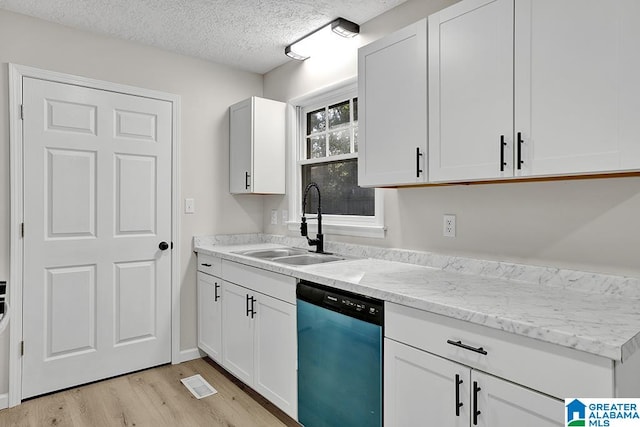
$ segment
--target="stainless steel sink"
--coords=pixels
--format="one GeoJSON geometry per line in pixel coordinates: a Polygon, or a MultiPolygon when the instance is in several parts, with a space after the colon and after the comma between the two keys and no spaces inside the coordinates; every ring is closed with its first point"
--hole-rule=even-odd
{"type": "Polygon", "coordinates": [[[270,249],[252,250],[236,252],[239,254],[251,257],[263,259],[269,259],[309,253],[306,250],[297,248],[276,248],[274,249],[270,249]]]}
{"type": "Polygon", "coordinates": [[[346,257],[331,254],[310,252],[306,250],[298,248],[275,248],[273,249],[264,249],[241,251],[235,253],[246,256],[270,261],[283,264],[292,265],[310,265],[345,260],[346,257]]]}
{"type": "Polygon", "coordinates": [[[306,254],[289,256],[272,259],[272,261],[285,264],[294,265],[309,265],[336,261],[345,260],[346,258],[340,256],[325,254],[311,253],[306,254]]]}

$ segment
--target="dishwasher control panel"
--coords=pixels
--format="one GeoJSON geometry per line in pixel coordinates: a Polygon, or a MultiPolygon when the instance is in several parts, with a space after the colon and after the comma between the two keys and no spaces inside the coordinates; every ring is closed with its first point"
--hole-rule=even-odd
{"type": "Polygon", "coordinates": [[[301,281],[298,285],[297,290],[297,298],[321,306],[330,310],[345,314],[355,318],[379,325],[383,325],[383,301],[374,298],[313,283],[305,281],[301,281]]]}

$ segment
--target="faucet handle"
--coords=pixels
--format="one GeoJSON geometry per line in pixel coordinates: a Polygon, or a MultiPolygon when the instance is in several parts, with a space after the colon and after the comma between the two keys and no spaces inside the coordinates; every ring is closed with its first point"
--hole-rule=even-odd
{"type": "Polygon", "coordinates": [[[305,236],[304,237],[308,236],[308,233],[306,219],[303,215],[301,222],[300,229],[301,236],[305,236]]]}

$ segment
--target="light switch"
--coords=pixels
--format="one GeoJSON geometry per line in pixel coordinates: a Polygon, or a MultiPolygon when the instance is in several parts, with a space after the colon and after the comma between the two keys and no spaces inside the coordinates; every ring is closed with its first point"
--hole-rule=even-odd
{"type": "Polygon", "coordinates": [[[278,211],[274,209],[275,210],[271,210],[271,224],[273,225],[277,225],[278,221],[278,211]]]}
{"type": "Polygon", "coordinates": [[[186,198],[185,201],[185,206],[184,210],[185,214],[194,214],[195,212],[195,202],[193,198],[186,198]]]}

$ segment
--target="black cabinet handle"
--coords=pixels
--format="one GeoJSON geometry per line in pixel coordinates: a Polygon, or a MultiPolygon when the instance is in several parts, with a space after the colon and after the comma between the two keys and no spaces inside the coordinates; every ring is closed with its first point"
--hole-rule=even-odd
{"type": "Polygon", "coordinates": [[[159,249],[163,251],[167,250],[169,248],[169,244],[165,241],[163,241],[159,243],[159,249]]]}
{"type": "Polygon", "coordinates": [[[424,171],[420,168],[420,157],[424,155],[420,152],[420,147],[416,147],[416,177],[419,178],[421,173],[424,171]]]}
{"type": "Polygon", "coordinates": [[[207,263],[203,263],[200,265],[207,267],[211,267],[212,265],[207,263]]]}
{"type": "Polygon", "coordinates": [[[249,296],[250,295],[246,294],[246,316],[249,316],[251,309],[250,311],[249,300],[249,296]]]}
{"type": "Polygon", "coordinates": [[[505,154],[505,148],[506,144],[504,135],[500,135],[500,171],[503,172],[506,165],[505,158],[504,160],[505,154]]]}
{"type": "Polygon", "coordinates": [[[477,425],[478,423],[478,417],[481,413],[481,411],[477,409],[478,405],[478,393],[481,389],[476,381],[474,381],[473,384],[473,394],[474,392],[473,401],[473,425],[477,425]]]}
{"type": "Polygon", "coordinates": [[[483,347],[477,347],[479,348],[474,347],[464,344],[459,340],[460,341],[447,340],[448,344],[452,345],[468,350],[485,355],[487,355],[487,351],[484,350],[483,347]]]}
{"type": "Polygon", "coordinates": [[[249,189],[250,185],[249,181],[250,175],[248,172],[245,172],[245,189],[249,189]]]}
{"type": "Polygon", "coordinates": [[[220,287],[217,282],[215,282],[214,287],[214,302],[217,302],[219,298],[218,290],[220,287]]]}
{"type": "Polygon", "coordinates": [[[517,136],[517,169],[520,170],[522,169],[522,165],[524,162],[522,159],[522,146],[524,142],[522,138],[522,133],[518,131],[517,136]]]}
{"type": "Polygon", "coordinates": [[[257,314],[257,313],[254,309],[254,304],[256,300],[254,297],[252,297],[250,298],[251,302],[251,310],[250,315],[251,313],[251,318],[253,319],[255,314],[257,314]]]}
{"type": "Polygon", "coordinates": [[[460,385],[463,384],[463,380],[461,379],[459,374],[455,374],[456,389],[455,393],[456,397],[456,406],[455,408],[456,416],[460,416],[460,409],[463,405],[463,404],[460,400],[460,385]]]}
{"type": "Polygon", "coordinates": [[[256,300],[253,296],[249,296],[249,294],[246,294],[246,316],[251,316],[252,320],[253,319],[255,314],[257,314],[257,313],[254,309],[254,304],[256,300]]]}

